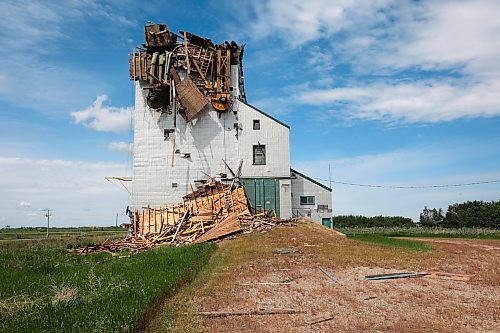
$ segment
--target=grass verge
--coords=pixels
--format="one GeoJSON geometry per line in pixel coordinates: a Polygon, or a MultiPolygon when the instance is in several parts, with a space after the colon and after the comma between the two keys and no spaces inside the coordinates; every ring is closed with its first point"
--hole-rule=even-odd
{"type": "Polygon", "coordinates": [[[146,318],[152,314],[151,309],[169,295],[180,285],[192,280],[209,259],[215,249],[215,245],[210,243],[174,248],[161,248],[149,250],[129,258],[118,259],[107,254],[101,254],[82,256],[76,255],[68,256],[63,248],[46,243],[42,246],[10,247],[4,246],[0,248],[0,296],[0,332],[137,332],[146,318]]]}
{"type": "Polygon", "coordinates": [[[403,239],[392,238],[384,235],[374,234],[358,234],[349,236],[347,237],[351,239],[365,242],[374,243],[390,247],[407,249],[417,251],[430,251],[431,249],[428,245],[421,242],[403,239]]]}

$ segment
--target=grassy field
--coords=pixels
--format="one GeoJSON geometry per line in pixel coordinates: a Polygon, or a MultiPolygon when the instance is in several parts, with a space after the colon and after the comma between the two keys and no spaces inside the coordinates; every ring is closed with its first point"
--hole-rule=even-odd
{"type": "MultiPolygon", "coordinates": [[[[125,236],[128,230],[118,227],[100,227],[96,228],[86,227],[80,227],[78,228],[50,228],[49,231],[50,237],[54,237],[77,236],[84,237],[102,235],[107,235],[109,236],[116,235],[125,236]]],[[[0,240],[27,239],[38,239],[46,237],[46,228],[38,227],[40,228],[18,228],[0,229],[0,240]]]]}
{"type": "Polygon", "coordinates": [[[424,228],[418,227],[410,228],[391,227],[387,228],[338,228],[339,231],[349,236],[356,236],[368,234],[391,237],[424,237],[447,238],[459,238],[482,239],[500,239],[500,230],[491,229],[475,228],[452,229],[436,228],[424,228]]]}
{"type": "Polygon", "coordinates": [[[88,243],[103,241],[103,236],[90,238],[86,237],[65,237],[45,240],[17,241],[3,241],[0,245],[0,295],[0,332],[135,332],[146,324],[159,303],[166,297],[170,296],[176,289],[190,282],[198,272],[208,261],[216,246],[210,243],[176,248],[160,248],[146,251],[134,256],[122,258],[112,257],[108,254],[97,254],[84,256],[67,254],[64,248],[73,245],[77,242],[88,243]]]}
{"type": "Polygon", "coordinates": [[[384,235],[376,234],[359,234],[355,235],[348,236],[350,239],[378,244],[391,247],[408,249],[418,251],[430,251],[431,249],[429,246],[421,242],[404,239],[400,239],[389,237],[384,235]]]}

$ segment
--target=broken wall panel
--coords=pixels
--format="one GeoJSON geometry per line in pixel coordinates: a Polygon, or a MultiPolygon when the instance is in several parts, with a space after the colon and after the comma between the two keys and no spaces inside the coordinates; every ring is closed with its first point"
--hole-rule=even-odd
{"type": "Polygon", "coordinates": [[[129,61],[129,72],[131,80],[138,81],[136,80],[144,81],[148,81],[148,72],[151,65],[151,55],[143,51],[133,52],[129,61]]]}
{"type": "Polygon", "coordinates": [[[188,122],[195,118],[208,104],[209,102],[205,96],[201,93],[193,82],[189,79],[185,79],[179,83],[176,87],[179,99],[181,104],[186,110],[182,113],[188,122]]]}
{"type": "Polygon", "coordinates": [[[232,189],[227,185],[214,181],[207,184],[202,185],[200,189],[191,193],[184,197],[184,201],[176,204],[159,208],[143,207],[143,209],[134,212],[133,231],[134,235],[138,235],[159,234],[170,227],[177,225],[187,211],[189,211],[189,223],[191,227],[195,224],[203,228],[217,224],[225,219],[232,214],[236,214],[236,216],[250,216],[250,212],[245,193],[244,188],[240,186],[232,189]]]}

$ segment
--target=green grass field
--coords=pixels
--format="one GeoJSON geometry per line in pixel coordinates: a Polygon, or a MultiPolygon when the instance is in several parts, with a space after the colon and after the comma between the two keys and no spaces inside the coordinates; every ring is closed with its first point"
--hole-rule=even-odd
{"type": "MultiPolygon", "coordinates": [[[[190,282],[199,271],[208,261],[216,246],[210,243],[174,248],[159,248],[146,251],[134,256],[122,258],[114,257],[104,253],[84,256],[67,254],[63,244],[69,242],[67,238],[50,240],[14,241],[3,241],[0,248],[0,332],[134,332],[140,329],[154,313],[156,305],[171,294],[178,288],[190,282]]],[[[76,241],[93,242],[90,238],[76,241]]]]}

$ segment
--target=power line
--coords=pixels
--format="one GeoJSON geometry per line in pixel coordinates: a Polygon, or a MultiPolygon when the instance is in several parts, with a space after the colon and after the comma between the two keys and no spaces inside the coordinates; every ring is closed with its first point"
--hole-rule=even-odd
{"type": "MultiPolygon", "coordinates": [[[[409,186],[389,185],[382,185],[366,184],[354,183],[339,181],[331,180],[331,183],[343,185],[362,187],[377,188],[401,189],[416,189],[435,188],[458,187],[477,185],[495,183],[500,183],[500,179],[496,180],[492,180],[466,183],[450,184],[428,185],[413,185],[409,186]]],[[[312,177],[313,178],[320,181],[329,182],[330,180],[312,177]]]]}

